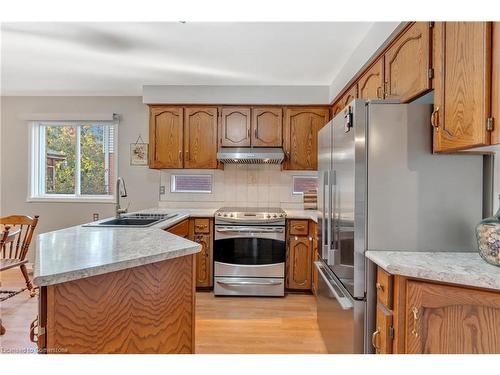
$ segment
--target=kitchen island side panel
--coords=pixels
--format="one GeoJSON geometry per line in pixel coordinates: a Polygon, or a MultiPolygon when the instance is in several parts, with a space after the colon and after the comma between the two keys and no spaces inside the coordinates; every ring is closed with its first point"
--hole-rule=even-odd
{"type": "Polygon", "coordinates": [[[194,353],[195,288],[194,277],[195,254],[105,274],[53,285],[47,286],[47,353],[194,353]]]}

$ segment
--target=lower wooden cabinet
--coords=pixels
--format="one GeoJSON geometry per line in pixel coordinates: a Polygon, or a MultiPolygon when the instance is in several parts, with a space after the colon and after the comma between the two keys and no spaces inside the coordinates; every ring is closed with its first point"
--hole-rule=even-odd
{"type": "Polygon", "coordinates": [[[188,238],[189,234],[189,221],[190,220],[186,219],[177,224],[176,224],[166,230],[171,233],[184,238],[188,238]]]}
{"type": "MultiPolygon", "coordinates": [[[[378,289],[377,296],[376,327],[372,337],[372,343],[377,353],[418,354],[440,354],[493,353],[500,354],[500,292],[488,290],[451,285],[391,275],[394,279],[394,292],[391,297],[393,308],[389,309],[384,302],[387,295],[378,289]]],[[[385,272],[377,272],[383,276],[385,272]]]]}
{"type": "Polygon", "coordinates": [[[189,238],[193,241],[199,243],[202,247],[201,251],[196,254],[196,287],[206,289],[213,287],[213,219],[209,218],[191,218],[189,225],[189,238]]]}
{"type": "Polygon", "coordinates": [[[287,220],[287,233],[288,237],[287,242],[286,269],[286,285],[287,289],[308,291],[312,290],[313,285],[312,281],[313,273],[313,240],[312,233],[314,226],[307,220],[287,220]]]}

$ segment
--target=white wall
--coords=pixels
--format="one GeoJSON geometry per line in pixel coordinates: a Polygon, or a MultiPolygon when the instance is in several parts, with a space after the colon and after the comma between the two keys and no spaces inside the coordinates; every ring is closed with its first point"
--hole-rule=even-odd
{"type": "Polygon", "coordinates": [[[194,85],[145,85],[143,88],[143,102],[149,104],[167,103],[174,104],[216,104],[220,103],[227,104],[295,104],[299,105],[318,104],[329,104],[329,88],[327,85],[323,86],[226,86],[194,85]]]}
{"type": "Polygon", "coordinates": [[[1,179],[0,214],[4,216],[12,214],[41,215],[37,234],[91,221],[93,213],[99,213],[101,217],[113,216],[114,204],[70,203],[26,203],[28,188],[29,158],[29,122],[20,118],[24,114],[41,113],[116,113],[120,115],[118,147],[119,167],[118,173],[125,178],[129,197],[123,199],[125,206],[130,201],[130,210],[135,210],[158,206],[159,171],[151,170],[146,167],[129,165],[129,144],[135,142],[140,132],[145,142],[148,142],[148,107],[142,103],[142,97],[1,97],[2,106],[1,121],[1,179]]]}
{"type": "Polygon", "coordinates": [[[203,170],[164,170],[161,174],[161,182],[165,187],[166,194],[160,196],[160,206],[173,208],[177,207],[194,208],[217,208],[224,206],[280,207],[291,209],[303,209],[303,199],[301,195],[293,195],[292,183],[294,175],[309,175],[316,176],[316,172],[290,171],[281,172],[280,165],[226,165],[224,171],[218,170],[211,171],[203,170]],[[213,174],[213,190],[211,194],[197,193],[170,193],[170,179],[172,174],[194,174],[192,173],[213,174]]]}
{"type": "Polygon", "coordinates": [[[386,40],[398,26],[401,22],[375,22],[366,34],[365,38],[361,41],[342,68],[337,73],[330,86],[329,93],[330,100],[331,102],[345,86],[386,40]]]}

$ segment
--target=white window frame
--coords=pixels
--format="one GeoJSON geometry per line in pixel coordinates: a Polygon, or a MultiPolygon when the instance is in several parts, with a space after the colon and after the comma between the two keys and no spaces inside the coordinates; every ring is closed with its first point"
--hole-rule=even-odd
{"type": "Polygon", "coordinates": [[[213,192],[213,187],[214,179],[213,175],[209,174],[177,174],[173,173],[170,177],[170,192],[173,193],[178,193],[183,194],[187,193],[204,194],[212,194],[213,192]],[[211,187],[210,191],[190,190],[176,191],[175,188],[175,181],[176,177],[210,177],[211,181],[211,187]]]}
{"type": "Polygon", "coordinates": [[[294,190],[295,184],[295,179],[298,178],[316,178],[319,183],[319,179],[317,175],[294,175],[292,179],[292,195],[301,195],[301,196],[305,193],[301,192],[297,192],[294,190]]]}
{"type": "MultiPolygon", "coordinates": [[[[80,178],[75,178],[75,194],[49,194],[43,193],[45,190],[45,158],[42,156],[45,151],[45,133],[40,130],[44,126],[71,126],[78,128],[87,124],[113,126],[114,147],[113,148],[113,165],[115,169],[115,175],[118,176],[118,147],[117,143],[118,137],[118,125],[116,121],[33,121],[31,124],[31,133],[29,149],[30,151],[30,163],[28,183],[29,182],[27,202],[75,202],[98,203],[115,203],[116,192],[113,189],[113,194],[107,195],[80,195],[80,178]]],[[[80,148],[80,131],[76,131],[76,146],[77,160],[79,160],[80,148]]],[[[75,176],[80,176],[80,163],[76,163],[75,168],[75,176]]]]}

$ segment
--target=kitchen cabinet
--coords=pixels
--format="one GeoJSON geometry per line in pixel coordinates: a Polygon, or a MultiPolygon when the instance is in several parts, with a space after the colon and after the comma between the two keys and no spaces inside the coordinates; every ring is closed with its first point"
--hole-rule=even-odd
{"type": "Polygon", "coordinates": [[[150,106],[149,167],[157,169],[213,169],[217,168],[217,107],[194,107],[150,106]]]}
{"type": "Polygon", "coordinates": [[[312,282],[311,289],[312,292],[315,296],[317,294],[318,286],[318,271],[316,267],[314,266],[314,262],[320,260],[318,246],[318,242],[317,225],[315,222],[311,222],[312,245],[312,255],[313,257],[312,262],[313,260],[312,269],[312,274],[311,278],[312,282]]]}
{"type": "Polygon", "coordinates": [[[332,110],[333,117],[334,117],[339,113],[351,102],[358,97],[358,86],[359,85],[355,84],[333,105],[332,110]]]}
{"type": "Polygon", "coordinates": [[[492,25],[492,77],[491,116],[493,129],[491,135],[491,144],[500,144],[500,22],[494,22],[492,25]]]}
{"type": "Polygon", "coordinates": [[[196,254],[196,288],[207,289],[213,287],[213,220],[209,218],[195,218],[190,220],[190,239],[195,242],[199,243],[202,247],[201,251],[196,254]]]}
{"type": "Polygon", "coordinates": [[[251,108],[251,143],[252,147],[281,147],[283,142],[282,128],[283,128],[283,112],[281,107],[266,107],[262,108],[251,108]]]}
{"type": "Polygon", "coordinates": [[[441,283],[389,274],[379,267],[377,271],[377,283],[387,287],[389,282],[393,282],[390,295],[387,288],[377,288],[376,326],[372,336],[372,343],[378,353],[425,354],[500,353],[500,293],[496,291],[441,283]]]}
{"type": "Polygon", "coordinates": [[[402,102],[407,102],[417,97],[431,89],[430,61],[430,43],[431,23],[427,22],[415,22],[401,35],[392,43],[385,53],[384,58],[385,70],[384,74],[385,78],[385,98],[390,99],[398,99],[402,102]]]}
{"type": "Polygon", "coordinates": [[[184,132],[184,168],[197,169],[213,169],[217,168],[217,108],[203,107],[189,107],[185,109],[184,132]]]}
{"type": "Polygon", "coordinates": [[[223,107],[221,110],[221,131],[220,144],[224,147],[249,147],[251,144],[251,111],[250,107],[223,107]]]}
{"type": "Polygon", "coordinates": [[[166,230],[168,231],[168,232],[184,238],[187,238],[189,235],[189,220],[187,219],[179,223],[174,225],[166,230]]]}
{"type": "Polygon", "coordinates": [[[311,290],[312,263],[312,239],[307,236],[290,236],[288,245],[287,274],[287,288],[298,290],[311,290]]]}
{"type": "Polygon", "coordinates": [[[183,168],[183,157],[182,153],[183,147],[183,108],[179,107],[151,106],[150,111],[149,151],[149,168],[183,168]]]}
{"type": "Polygon", "coordinates": [[[329,109],[324,107],[310,108],[312,107],[287,107],[285,110],[284,139],[283,146],[286,157],[283,165],[283,169],[288,170],[317,170],[317,136],[318,132],[329,120],[329,109]]]}
{"type": "MultiPolygon", "coordinates": [[[[434,111],[432,115],[433,135],[433,152],[446,152],[465,149],[490,144],[490,132],[493,122],[490,116],[491,85],[492,29],[491,23],[485,22],[440,22],[435,24],[434,37],[435,50],[434,63],[436,77],[434,81],[435,90],[434,95],[434,111]]],[[[495,75],[497,82],[493,81],[495,102],[493,106],[498,115],[498,46],[495,47],[496,59],[495,75]]],[[[494,38],[498,39],[498,31],[495,26],[496,33],[494,38]]],[[[497,132],[494,137],[499,137],[497,132]]]]}
{"type": "Polygon", "coordinates": [[[359,98],[367,100],[376,99],[384,99],[384,60],[382,56],[362,75],[358,81],[357,85],[358,89],[359,98]]]}

